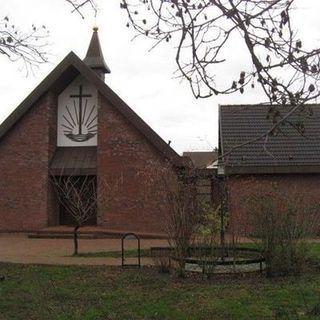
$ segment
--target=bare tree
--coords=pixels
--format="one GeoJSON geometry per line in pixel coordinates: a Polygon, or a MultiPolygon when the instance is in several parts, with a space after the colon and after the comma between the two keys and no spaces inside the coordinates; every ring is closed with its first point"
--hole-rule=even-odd
{"type": "MultiPolygon", "coordinates": [[[[292,126],[300,133],[304,133],[303,118],[312,115],[312,108],[305,105],[319,97],[319,87],[320,69],[319,48],[311,49],[306,47],[293,26],[291,18],[295,0],[140,0],[120,0],[120,7],[126,11],[128,18],[127,27],[133,27],[138,36],[143,35],[155,41],[153,48],[164,43],[172,43],[176,51],[175,60],[178,67],[177,72],[178,76],[189,81],[192,92],[196,98],[204,98],[220,94],[245,93],[248,87],[260,86],[271,104],[267,110],[274,123],[267,136],[281,131],[280,124],[287,123],[292,126]],[[227,84],[223,83],[225,76],[217,71],[217,65],[228,65],[227,53],[234,49],[232,45],[239,34],[247,51],[247,55],[251,62],[251,66],[247,71],[244,64],[241,71],[237,70],[233,80],[227,84]],[[301,121],[292,122],[288,119],[292,113],[298,112],[301,117],[301,121]],[[277,107],[279,105],[289,105],[285,112],[277,107]]],[[[82,7],[89,6],[97,11],[97,1],[91,0],[66,0],[83,18],[82,7]]]]}
{"type": "MultiPolygon", "coordinates": [[[[184,0],[149,0],[145,1],[135,0],[121,0],[121,6],[127,13],[129,19],[128,26],[132,26],[137,32],[155,40],[155,46],[163,43],[172,42],[176,49],[176,61],[180,75],[189,81],[194,97],[203,98],[221,94],[229,94],[239,91],[243,94],[248,86],[254,87],[259,84],[273,106],[269,108],[269,112],[273,117],[275,123],[284,122],[289,118],[287,114],[281,114],[276,105],[291,105],[287,113],[298,111],[304,116],[308,116],[311,110],[302,106],[319,96],[319,48],[307,50],[291,23],[291,11],[293,7],[294,0],[184,0]],[[227,65],[226,50],[230,50],[236,34],[240,34],[247,50],[252,66],[249,70],[243,70],[234,76],[234,80],[226,85],[218,85],[224,75],[215,75],[216,66],[222,64],[227,65]]],[[[302,122],[295,124],[296,129],[302,132],[304,128],[302,122]]]]}
{"type": "MultiPolygon", "coordinates": [[[[22,68],[26,71],[27,75],[40,65],[49,61],[49,32],[45,25],[39,26],[33,24],[28,28],[22,28],[16,25],[10,17],[6,16],[1,20],[0,18],[0,54],[5,55],[11,62],[21,62],[22,68]]],[[[82,8],[89,6],[96,15],[97,9],[96,1],[90,0],[64,0],[73,7],[72,12],[76,12],[83,18],[82,8]]]]}
{"type": "Polygon", "coordinates": [[[161,213],[161,223],[163,231],[167,236],[169,244],[173,251],[178,264],[178,274],[184,277],[185,267],[185,260],[188,256],[189,250],[194,241],[202,219],[201,209],[194,179],[190,171],[181,171],[175,172],[170,163],[167,163],[167,165],[161,168],[159,167],[155,169],[156,174],[154,179],[150,181],[150,188],[155,188],[155,192],[161,192],[163,199],[159,206],[161,213]]]}
{"type": "Polygon", "coordinates": [[[99,183],[99,193],[97,190],[97,185],[96,176],[75,176],[72,175],[68,176],[52,176],[51,180],[59,201],[69,215],[73,218],[75,222],[73,236],[74,234],[74,255],[78,255],[78,232],[80,227],[81,227],[97,213],[98,206],[100,210],[105,210],[110,206],[116,191],[116,188],[112,188],[109,184],[102,182],[99,183]]]}
{"type": "Polygon", "coordinates": [[[40,64],[48,62],[48,40],[49,32],[43,24],[40,28],[33,24],[29,30],[23,30],[18,27],[6,16],[4,19],[0,20],[0,54],[5,55],[11,61],[22,63],[22,67],[26,70],[27,74],[40,64]]]}
{"type": "Polygon", "coordinates": [[[201,220],[195,188],[192,184],[187,184],[183,182],[179,182],[176,188],[168,186],[167,190],[167,199],[170,210],[166,217],[166,219],[164,227],[166,231],[170,245],[174,249],[177,260],[178,258],[179,272],[183,277],[185,264],[185,259],[188,255],[188,251],[192,244],[201,220]]]}
{"type": "Polygon", "coordinates": [[[72,13],[77,12],[81,17],[83,20],[85,17],[83,13],[83,8],[86,7],[90,7],[90,9],[92,9],[94,13],[94,15],[96,15],[98,8],[97,4],[95,0],[65,0],[66,2],[72,6],[72,13]]]}

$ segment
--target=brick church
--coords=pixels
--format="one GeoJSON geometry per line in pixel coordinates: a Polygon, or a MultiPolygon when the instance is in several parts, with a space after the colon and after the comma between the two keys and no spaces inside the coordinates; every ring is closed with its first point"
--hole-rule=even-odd
{"type": "Polygon", "coordinates": [[[145,233],[162,233],[161,218],[167,210],[164,192],[165,187],[158,173],[169,169],[174,178],[185,166],[187,161],[180,156],[164,141],[113,91],[104,82],[105,76],[110,77],[110,70],[104,60],[98,36],[97,28],[95,28],[85,59],[81,60],[72,52],[46,77],[0,126],[0,231],[36,231],[52,226],[67,225],[73,221],[61,204],[51,183],[52,177],[67,176],[85,177],[90,176],[96,178],[97,192],[108,192],[99,186],[106,181],[110,190],[117,184],[117,191],[113,190],[113,198],[108,208],[100,206],[98,200],[96,210],[90,224],[115,232],[129,231],[145,233]]]}

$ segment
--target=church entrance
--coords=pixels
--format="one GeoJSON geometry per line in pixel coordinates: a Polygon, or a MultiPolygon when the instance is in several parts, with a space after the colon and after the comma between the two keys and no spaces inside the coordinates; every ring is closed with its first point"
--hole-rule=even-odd
{"type": "Polygon", "coordinates": [[[59,225],[75,226],[78,225],[82,226],[85,225],[97,225],[97,181],[96,176],[61,176],[59,177],[54,177],[53,181],[58,194],[59,208],[59,225]]]}

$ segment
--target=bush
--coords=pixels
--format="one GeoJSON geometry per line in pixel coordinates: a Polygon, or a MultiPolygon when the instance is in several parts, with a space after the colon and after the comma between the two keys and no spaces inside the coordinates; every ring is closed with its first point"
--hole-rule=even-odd
{"type": "Polygon", "coordinates": [[[186,179],[177,182],[175,186],[168,185],[167,190],[167,200],[170,207],[170,211],[167,215],[164,225],[164,230],[166,230],[170,247],[174,249],[174,255],[176,259],[178,267],[178,276],[185,277],[185,259],[188,255],[188,251],[195,239],[196,234],[202,219],[202,214],[200,205],[197,196],[195,183],[186,179]]]}
{"type": "Polygon", "coordinates": [[[316,202],[308,200],[305,196],[300,193],[292,191],[289,193],[279,189],[276,184],[271,184],[269,189],[264,183],[263,188],[259,184],[246,199],[244,203],[247,211],[252,236],[259,239],[259,245],[266,260],[266,266],[267,276],[288,275],[299,275],[303,269],[308,255],[309,247],[305,238],[314,234],[314,230],[317,225],[317,209],[316,202]]]}
{"type": "Polygon", "coordinates": [[[155,248],[151,250],[151,255],[154,265],[160,273],[169,273],[171,268],[171,263],[170,256],[172,252],[172,250],[164,248],[155,248]]]}

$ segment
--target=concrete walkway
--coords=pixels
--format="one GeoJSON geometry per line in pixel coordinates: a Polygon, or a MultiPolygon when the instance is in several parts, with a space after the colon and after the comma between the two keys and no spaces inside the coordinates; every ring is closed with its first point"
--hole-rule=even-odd
{"type": "MultiPolygon", "coordinates": [[[[22,234],[16,233],[12,234],[0,233],[0,262],[5,262],[29,264],[41,264],[64,265],[102,265],[121,266],[121,258],[102,258],[80,257],[72,257],[73,249],[73,239],[32,239],[28,238],[27,234],[22,234]]],[[[110,251],[121,251],[121,239],[79,239],[79,253],[110,251]]],[[[168,246],[167,240],[162,239],[141,239],[141,248],[143,249],[155,246],[168,246]]],[[[136,240],[126,240],[125,245],[125,249],[135,249],[137,245],[136,240]]],[[[153,260],[149,258],[141,258],[142,265],[151,265],[153,260]]],[[[131,258],[126,260],[126,263],[133,262],[135,263],[137,259],[131,258]]],[[[309,240],[315,242],[320,242],[320,238],[309,240]]]]}
{"type": "MultiPolygon", "coordinates": [[[[6,262],[30,264],[43,264],[66,265],[110,265],[117,266],[121,265],[121,258],[96,258],[72,257],[73,249],[73,239],[29,239],[26,234],[14,234],[0,234],[0,262],[6,262]]],[[[121,251],[121,239],[79,239],[79,253],[109,251],[121,251]]],[[[166,246],[168,241],[161,239],[141,239],[141,248],[149,248],[153,246],[166,246]]],[[[136,248],[137,244],[136,240],[126,240],[125,245],[126,249],[132,249],[136,248]]],[[[150,265],[153,261],[149,258],[142,258],[142,265],[150,265]]],[[[137,260],[127,259],[126,263],[132,262],[137,260]]]]}

